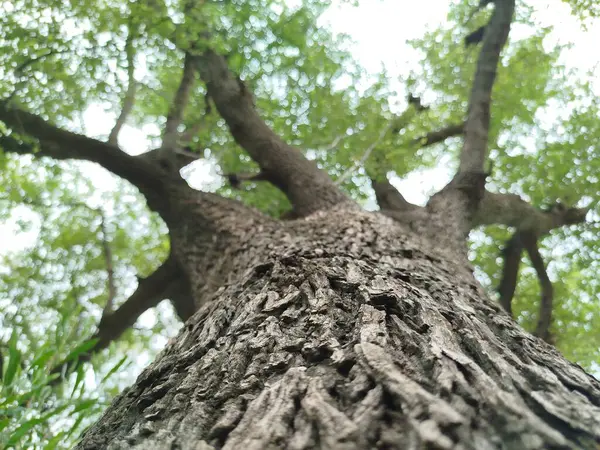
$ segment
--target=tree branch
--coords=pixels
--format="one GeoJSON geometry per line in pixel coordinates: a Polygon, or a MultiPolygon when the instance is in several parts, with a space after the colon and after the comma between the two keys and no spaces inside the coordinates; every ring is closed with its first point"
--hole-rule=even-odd
{"type": "Polygon", "coordinates": [[[40,117],[23,110],[9,107],[6,102],[0,101],[0,119],[15,131],[33,137],[39,141],[39,150],[35,145],[24,142],[19,142],[14,136],[0,136],[0,144],[8,151],[20,154],[33,154],[37,156],[46,156],[60,160],[75,159],[95,162],[139,188],[149,201],[151,197],[161,198],[161,183],[164,173],[156,166],[143,159],[129,155],[113,145],[56,127],[40,117]]]}
{"type": "Polygon", "coordinates": [[[382,128],[376,140],[369,145],[359,160],[357,161],[336,180],[335,184],[340,185],[358,168],[364,165],[374,149],[381,143],[391,129],[395,126],[395,122],[389,122],[386,126],[382,128]]]}
{"type": "Polygon", "coordinates": [[[496,75],[502,49],[507,41],[515,6],[515,0],[496,0],[493,14],[486,28],[481,51],[479,57],[470,97],[468,113],[465,128],[465,138],[460,158],[458,174],[471,173],[483,173],[487,150],[489,130],[491,95],[496,75]]]}
{"type": "Polygon", "coordinates": [[[516,288],[521,260],[523,245],[520,232],[515,232],[511,238],[507,242],[505,247],[502,251],[504,262],[500,284],[497,289],[500,297],[500,303],[505,310],[512,316],[512,302],[516,288]]]}
{"type": "Polygon", "coordinates": [[[418,144],[423,147],[431,145],[442,142],[451,137],[459,136],[464,134],[465,122],[460,124],[456,124],[450,125],[442,129],[431,132],[424,135],[418,138],[413,141],[414,144],[418,144]]]}
{"type": "Polygon", "coordinates": [[[417,205],[415,205],[407,201],[401,193],[390,183],[389,179],[386,176],[380,179],[371,178],[371,183],[374,190],[377,202],[381,210],[391,210],[399,212],[421,208],[417,205]]]}
{"type": "Polygon", "coordinates": [[[552,320],[553,292],[553,287],[546,271],[545,265],[537,244],[537,237],[532,233],[523,233],[523,237],[522,241],[527,251],[533,266],[536,272],[540,283],[541,293],[538,321],[534,334],[547,342],[551,343],[550,327],[552,320]]]}
{"type": "Polygon", "coordinates": [[[103,316],[110,314],[112,310],[116,296],[116,287],[114,277],[114,269],[112,253],[108,239],[105,216],[102,211],[98,210],[97,211],[101,216],[101,222],[100,226],[102,235],[102,247],[105,260],[107,275],[107,282],[108,298],[103,312],[103,316]]]}
{"type": "MultiPolygon", "coordinates": [[[[379,173],[371,173],[370,176],[372,186],[375,192],[377,202],[382,212],[402,222],[409,222],[415,219],[424,217],[425,212],[425,208],[409,203],[403,196],[389,181],[387,174],[383,176],[379,173]],[[410,211],[412,213],[403,218],[401,213],[406,213],[410,211]]],[[[368,150],[362,160],[364,164],[370,152],[383,138],[389,129],[396,133],[405,127],[409,122],[415,113],[419,113],[429,108],[421,105],[420,100],[411,94],[409,97],[409,104],[412,104],[413,108],[409,108],[394,121],[382,132],[378,139],[368,150]]],[[[431,132],[412,141],[413,145],[419,145],[423,147],[444,141],[445,139],[462,134],[464,130],[464,123],[449,126],[437,131],[431,132]]]]}
{"type": "MultiPolygon", "coordinates": [[[[52,369],[50,373],[62,373],[67,366],[89,361],[93,355],[107,347],[133,325],[142,313],[155,306],[170,295],[177,296],[177,292],[190,292],[186,279],[175,258],[171,255],[156,271],[146,278],[140,278],[138,286],[134,293],[118,308],[112,313],[102,316],[96,332],[90,339],[96,340],[96,344],[87,352],[79,355],[77,361],[64,361],[52,369]]],[[[60,383],[62,379],[58,378],[51,383],[55,385],[60,383]]],[[[191,296],[189,301],[193,303],[191,296]]]]}
{"type": "Polygon", "coordinates": [[[473,219],[473,227],[482,225],[501,224],[515,228],[521,231],[530,231],[541,237],[554,228],[584,222],[589,208],[566,207],[560,203],[546,210],[539,209],[531,205],[515,194],[499,194],[486,191],[480,205],[479,209],[473,219]]]}
{"type": "Polygon", "coordinates": [[[257,173],[230,173],[222,175],[229,180],[228,181],[232,188],[236,189],[240,189],[242,183],[245,182],[268,181],[264,174],[261,172],[257,173]]]}
{"type": "Polygon", "coordinates": [[[230,72],[225,58],[208,49],[199,57],[197,66],[202,79],[206,84],[208,92],[220,114],[226,122],[234,139],[252,158],[259,166],[267,179],[286,194],[298,215],[303,216],[319,210],[350,201],[334,183],[325,172],[318,168],[314,162],[307,160],[299,150],[288,145],[267,126],[256,110],[252,95],[244,83],[230,72]]]}
{"type": "Polygon", "coordinates": [[[26,68],[44,59],[55,55],[62,54],[67,52],[67,50],[63,50],[50,49],[46,53],[36,56],[28,58],[27,60],[17,66],[14,70],[14,75],[19,76],[23,74],[26,68]]]}
{"type": "Polygon", "coordinates": [[[553,294],[553,288],[545,270],[544,264],[537,246],[537,240],[555,228],[584,222],[590,208],[568,208],[559,203],[551,208],[544,210],[536,208],[523,200],[519,196],[511,194],[499,194],[486,191],[480,207],[474,219],[474,226],[480,225],[501,224],[516,228],[516,232],[508,242],[503,252],[504,263],[501,281],[498,289],[501,304],[508,313],[512,315],[512,301],[515,292],[522,252],[526,249],[537,273],[542,291],[539,320],[536,335],[549,342],[551,338],[549,331],[551,321],[553,294]]]}
{"type": "Polygon", "coordinates": [[[543,259],[539,251],[538,244],[538,237],[533,231],[516,231],[503,250],[504,263],[502,277],[498,290],[500,297],[500,303],[507,312],[512,315],[512,302],[516,288],[520,263],[523,249],[526,250],[537,275],[540,284],[541,292],[538,321],[534,334],[551,344],[552,338],[550,332],[550,326],[552,321],[553,287],[547,273],[543,259]]]}
{"type": "Polygon", "coordinates": [[[451,181],[445,187],[430,198],[426,207],[429,212],[438,218],[431,223],[443,223],[443,227],[433,225],[435,235],[444,235],[447,245],[456,246],[465,251],[464,242],[472,226],[473,215],[476,213],[485,194],[485,185],[488,174],[484,171],[484,164],[487,156],[489,131],[491,94],[502,49],[507,41],[516,0],[496,0],[494,11],[486,29],[470,96],[468,113],[464,132],[465,136],[458,170],[451,181]]]}
{"type": "Polygon", "coordinates": [[[120,113],[113,128],[110,133],[107,142],[112,145],[118,146],[118,135],[126,121],[127,118],[134,106],[136,89],[136,81],[134,76],[135,66],[134,67],[135,49],[133,43],[135,38],[135,34],[130,23],[129,32],[125,44],[125,49],[127,60],[127,68],[128,84],[120,113]]]}
{"type": "MultiPolygon", "coordinates": [[[[206,86],[208,95],[227,124],[234,139],[250,156],[259,166],[268,181],[285,193],[293,207],[295,216],[305,216],[317,211],[335,206],[341,203],[354,204],[334,183],[330,177],[313,162],[308,160],[299,150],[290,146],[271,130],[257,112],[252,95],[241,79],[232,74],[224,57],[209,49],[198,50],[197,39],[206,40],[210,37],[210,32],[195,33],[193,37],[167,17],[161,34],[178,48],[195,56],[195,66],[206,86]]],[[[154,5],[158,16],[165,17],[164,8],[154,5]]],[[[187,14],[190,9],[184,8],[187,14]]]]}
{"type": "Polygon", "coordinates": [[[195,65],[195,57],[186,51],[184,58],[184,66],[181,80],[168,113],[162,140],[162,148],[177,148],[179,135],[178,128],[182,123],[185,109],[189,101],[189,98],[194,84],[196,68],[195,65]]]}

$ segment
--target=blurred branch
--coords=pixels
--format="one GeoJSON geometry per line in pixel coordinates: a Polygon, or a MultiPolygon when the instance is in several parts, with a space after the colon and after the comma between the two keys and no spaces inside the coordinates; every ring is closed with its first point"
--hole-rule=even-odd
{"type": "Polygon", "coordinates": [[[400,212],[417,209],[422,209],[422,208],[407,201],[401,193],[390,183],[389,179],[386,176],[381,179],[371,179],[372,186],[375,192],[376,199],[379,206],[382,211],[395,211],[400,212]]]}
{"type": "Polygon", "coordinates": [[[39,55],[30,57],[20,64],[14,69],[14,75],[16,79],[13,90],[3,101],[8,104],[16,95],[25,84],[27,80],[25,76],[25,70],[29,67],[42,60],[51,56],[67,52],[67,50],[61,50],[51,49],[44,54],[39,55]]]}
{"type": "MultiPolygon", "coordinates": [[[[104,316],[111,313],[114,303],[116,295],[116,287],[114,275],[114,268],[112,252],[108,238],[108,234],[106,226],[106,218],[104,213],[101,208],[94,208],[82,202],[64,202],[60,205],[71,209],[80,208],[88,210],[100,218],[100,223],[99,227],[101,236],[101,245],[105,261],[107,276],[107,288],[108,298],[102,315],[104,316]]],[[[21,197],[18,201],[22,204],[39,208],[51,209],[56,207],[55,205],[47,204],[35,199],[21,197]]],[[[8,188],[7,193],[11,194],[11,188],[8,188]]],[[[10,199],[0,197],[0,200],[8,200],[10,199]]]]}
{"type": "Polygon", "coordinates": [[[326,145],[322,146],[317,146],[316,150],[319,151],[330,151],[336,148],[339,143],[345,138],[348,136],[346,133],[336,136],[333,140],[333,141],[326,145]]]}
{"type": "Polygon", "coordinates": [[[49,51],[43,54],[33,57],[28,58],[27,60],[17,66],[14,71],[15,75],[18,76],[22,75],[26,68],[44,59],[54,55],[62,54],[67,52],[67,50],[62,50],[50,49],[49,51]]]}
{"type": "Polygon", "coordinates": [[[187,129],[181,133],[178,139],[178,143],[181,145],[188,145],[193,139],[202,129],[202,128],[206,126],[206,121],[203,119],[201,119],[188,129],[187,129]]]}
{"type": "Polygon", "coordinates": [[[223,174],[227,179],[232,188],[236,189],[240,189],[242,182],[252,181],[270,181],[264,172],[260,172],[258,173],[231,173],[223,174]]]}
{"type": "Polygon", "coordinates": [[[559,203],[545,210],[537,208],[525,201],[520,196],[513,194],[502,194],[485,191],[481,204],[473,220],[472,227],[483,225],[500,224],[513,227],[520,231],[532,231],[538,236],[542,236],[551,230],[562,226],[583,223],[590,208],[583,208],[567,207],[559,203]]]}
{"type": "Polygon", "coordinates": [[[196,57],[192,56],[190,53],[186,52],[184,58],[184,66],[181,80],[172,103],[169,110],[163,135],[161,148],[173,148],[177,146],[179,137],[178,128],[183,120],[184,112],[189,100],[195,79],[196,70],[195,65],[196,57]]]}
{"type": "Polygon", "coordinates": [[[335,184],[340,185],[357,169],[365,164],[372,152],[383,140],[389,132],[396,125],[394,121],[387,123],[387,124],[380,132],[375,141],[370,145],[367,148],[359,160],[357,161],[336,180],[335,184]]]}
{"type": "Polygon", "coordinates": [[[100,225],[102,237],[102,245],[105,261],[107,273],[107,282],[108,298],[101,317],[103,317],[111,313],[114,305],[116,294],[116,287],[114,277],[114,270],[112,252],[108,239],[108,235],[106,227],[106,219],[104,214],[99,208],[97,212],[101,217],[101,223],[100,225]]]}
{"type": "Polygon", "coordinates": [[[112,130],[111,131],[108,138],[108,143],[113,145],[118,146],[118,135],[133,107],[135,102],[136,86],[136,81],[134,76],[135,68],[134,60],[135,58],[135,46],[134,48],[135,33],[132,28],[133,26],[130,22],[128,35],[125,44],[125,48],[127,63],[127,89],[123,101],[121,111],[112,130]]]}
{"type": "Polygon", "coordinates": [[[512,317],[512,302],[516,288],[523,249],[523,244],[521,241],[521,233],[515,232],[511,238],[507,242],[502,252],[502,256],[504,261],[500,283],[497,289],[500,297],[500,304],[512,317]]]}
{"type": "MultiPolygon", "coordinates": [[[[112,313],[102,316],[96,332],[90,339],[96,342],[87,352],[78,355],[77,361],[64,361],[52,369],[50,373],[64,373],[68,366],[71,370],[81,363],[89,361],[93,355],[107,347],[135,323],[141,314],[160,303],[164,299],[172,297],[180,299],[183,294],[189,294],[189,285],[186,278],[175,259],[171,254],[164,263],[154,272],[146,278],[139,278],[138,286],[132,295],[112,313]]],[[[56,385],[62,382],[62,378],[56,378],[51,384],[56,385]]],[[[193,309],[193,298],[188,296],[188,302],[192,306],[187,309],[193,309]]]]}
{"type": "Polygon", "coordinates": [[[498,289],[501,305],[512,317],[512,302],[516,289],[522,252],[525,249],[535,270],[540,284],[541,292],[538,321],[534,334],[551,344],[550,326],[552,321],[553,287],[546,270],[544,262],[538,247],[538,236],[530,231],[516,231],[508,241],[502,253],[504,260],[501,280],[498,289]]]}
{"type": "Polygon", "coordinates": [[[423,147],[431,145],[442,142],[451,137],[459,136],[464,134],[465,123],[460,124],[453,124],[439,130],[433,131],[413,140],[413,144],[417,144],[423,147]]]}
{"type": "Polygon", "coordinates": [[[532,264],[537,274],[541,290],[541,296],[539,309],[538,322],[534,334],[549,343],[553,343],[550,333],[550,327],[552,320],[553,294],[553,287],[546,270],[544,262],[539,250],[536,236],[531,233],[524,233],[522,240],[527,251],[532,264]]]}

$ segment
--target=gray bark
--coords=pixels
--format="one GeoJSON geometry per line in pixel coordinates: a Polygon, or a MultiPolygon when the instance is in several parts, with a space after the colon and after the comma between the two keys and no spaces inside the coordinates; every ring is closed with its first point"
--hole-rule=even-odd
{"type": "Polygon", "coordinates": [[[566,360],[551,346],[520,329],[498,305],[485,296],[462,252],[444,249],[383,214],[362,212],[343,206],[291,222],[262,222],[258,214],[208,241],[193,237],[191,217],[170,224],[173,247],[189,277],[205,281],[192,283],[195,297],[212,291],[210,300],[189,320],[176,338],[84,435],[79,449],[406,449],[429,448],[456,449],[524,449],[597,448],[600,438],[600,382],[566,360]],[[213,269],[199,263],[201,253],[209,251],[213,269]],[[207,272],[217,278],[207,283],[207,272]]]}

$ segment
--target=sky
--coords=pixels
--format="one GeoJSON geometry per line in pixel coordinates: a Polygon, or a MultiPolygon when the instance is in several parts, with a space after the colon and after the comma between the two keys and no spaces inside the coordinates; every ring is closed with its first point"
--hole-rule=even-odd
{"type": "MultiPolygon", "coordinates": [[[[363,0],[358,8],[336,3],[321,19],[336,33],[347,33],[355,42],[352,51],[356,59],[370,72],[377,73],[384,66],[392,77],[406,75],[417,63],[418,53],[405,43],[410,39],[421,37],[425,30],[434,28],[444,22],[448,8],[448,0],[422,0],[410,3],[397,0],[363,0]]],[[[590,42],[600,42],[600,23],[590,27],[590,31],[584,32],[576,19],[570,16],[568,6],[557,0],[536,0],[537,16],[543,24],[554,24],[557,28],[550,42],[574,42],[574,47],[564,55],[564,61],[568,66],[588,70],[600,63],[600,52],[590,51],[590,42]]],[[[423,205],[429,194],[443,187],[450,178],[449,168],[443,162],[438,167],[413,173],[401,180],[396,178],[392,181],[409,201],[423,205]]],[[[105,138],[114,124],[114,117],[104,111],[101,105],[92,105],[83,115],[85,133],[92,137],[105,138]]],[[[16,234],[16,225],[11,221],[0,224],[0,252],[21,250],[31,244],[35,238],[35,227],[31,233],[16,234]]],[[[214,189],[220,180],[212,166],[200,160],[187,169],[188,181],[193,188],[214,189]]],[[[125,126],[120,135],[120,144],[130,154],[139,154],[151,148],[146,136],[148,131],[125,126]]],[[[85,172],[94,179],[94,184],[107,190],[114,186],[113,178],[104,170],[92,164],[86,164],[85,172]]],[[[145,320],[151,322],[152,318],[148,316],[145,320]]]]}

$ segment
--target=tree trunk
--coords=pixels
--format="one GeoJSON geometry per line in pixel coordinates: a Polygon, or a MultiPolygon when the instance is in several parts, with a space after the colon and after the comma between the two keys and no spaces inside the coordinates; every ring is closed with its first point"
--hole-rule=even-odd
{"type": "Polygon", "coordinates": [[[600,383],[577,366],[566,361],[554,348],[521,330],[501,308],[484,294],[461,250],[436,248],[436,243],[381,214],[364,212],[344,206],[300,220],[256,226],[250,219],[243,228],[217,240],[213,268],[220,285],[206,302],[207,267],[194,266],[193,250],[206,251],[208,242],[195,242],[187,219],[170,225],[174,250],[186,264],[188,277],[203,279],[204,292],[195,289],[196,302],[206,304],[190,319],[177,337],[86,433],[78,448],[91,449],[379,449],[455,448],[460,449],[521,449],[596,448],[600,442],[600,383]]]}

